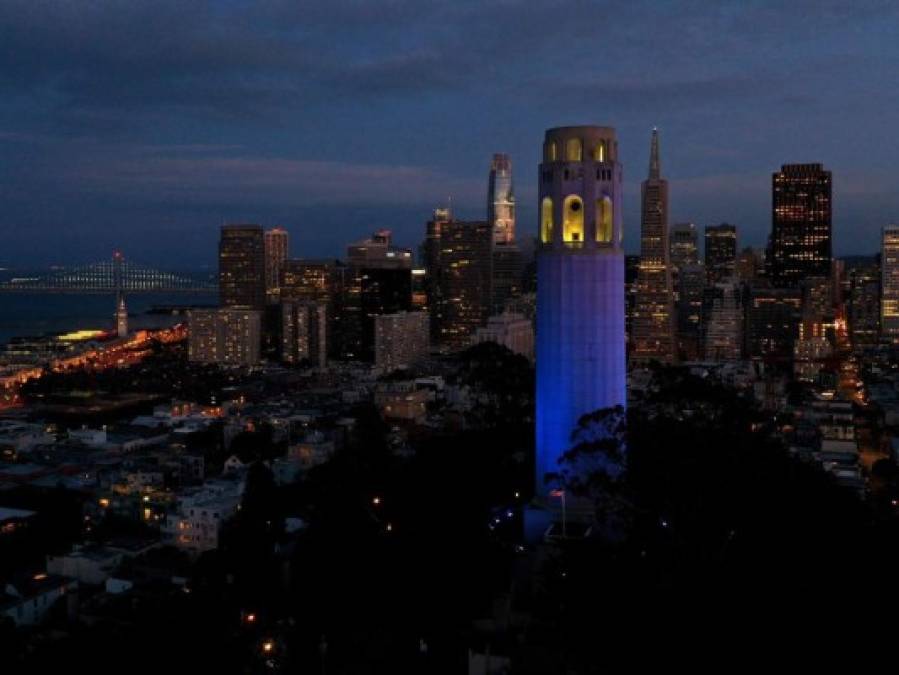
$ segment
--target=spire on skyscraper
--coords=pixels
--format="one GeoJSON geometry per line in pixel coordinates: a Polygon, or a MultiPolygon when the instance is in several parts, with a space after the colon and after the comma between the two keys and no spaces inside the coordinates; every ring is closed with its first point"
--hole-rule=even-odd
{"type": "Polygon", "coordinates": [[[659,142],[658,137],[658,131],[656,127],[654,127],[652,132],[650,161],[648,178],[651,180],[658,180],[660,176],[659,142]]]}

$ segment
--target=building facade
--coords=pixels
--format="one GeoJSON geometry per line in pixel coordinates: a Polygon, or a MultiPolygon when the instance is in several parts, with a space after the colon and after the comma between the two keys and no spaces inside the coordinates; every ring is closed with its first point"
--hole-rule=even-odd
{"type": "Polygon", "coordinates": [[[883,228],[882,233],[881,264],[881,334],[884,341],[891,343],[899,343],[899,226],[888,226],[883,228]]]}
{"type": "Polygon", "coordinates": [[[282,301],[280,306],[281,310],[281,358],[285,363],[298,364],[305,363],[321,369],[327,366],[327,306],[323,303],[312,301],[282,301]]]}
{"type": "Polygon", "coordinates": [[[735,225],[724,223],[705,227],[705,263],[710,285],[732,278],[735,274],[737,251],[737,229],[735,225]]]}
{"type": "Polygon", "coordinates": [[[262,312],[257,310],[228,308],[198,309],[189,311],[189,360],[193,362],[226,365],[249,366],[258,364],[260,360],[261,332],[262,312]]]}
{"type": "Polygon", "coordinates": [[[718,283],[706,289],[703,308],[704,358],[709,361],[724,362],[741,360],[743,348],[743,312],[740,286],[732,280],[718,283]]]}
{"type": "Polygon", "coordinates": [[[633,328],[631,359],[636,362],[646,362],[656,360],[662,362],[672,362],[676,360],[674,320],[674,298],[669,251],[668,220],[668,182],[661,177],[658,132],[653,129],[648,179],[642,182],[641,248],[633,328]]]}
{"type": "Polygon", "coordinates": [[[670,252],[669,259],[672,267],[676,270],[686,265],[695,264],[699,262],[697,229],[693,223],[681,223],[673,225],[670,232],[670,252]]]}
{"type": "Polygon", "coordinates": [[[746,310],[747,326],[746,344],[748,355],[753,358],[773,360],[788,360],[792,358],[802,313],[802,294],[798,289],[786,288],[774,288],[766,284],[752,285],[749,291],[748,306],[746,310]]]}
{"type": "Polygon", "coordinates": [[[880,336],[881,306],[880,300],[881,278],[880,267],[873,260],[867,265],[859,266],[849,270],[848,274],[849,284],[847,307],[848,325],[850,337],[853,348],[858,349],[874,345],[878,343],[880,336]]]}
{"type": "Polygon", "coordinates": [[[427,358],[430,350],[430,327],[428,314],[424,312],[415,312],[403,311],[394,313],[377,315],[374,320],[375,340],[374,350],[375,354],[375,367],[382,372],[388,372],[401,368],[408,368],[427,358]]]}
{"type": "Polygon", "coordinates": [[[486,326],[479,328],[476,332],[473,339],[473,343],[494,342],[503,346],[513,352],[524,356],[530,360],[534,359],[534,328],[531,320],[521,314],[506,312],[490,317],[486,326]]]}
{"type": "Polygon", "coordinates": [[[538,199],[539,233],[537,301],[536,488],[538,495],[546,496],[552,487],[545,477],[559,470],[559,459],[570,447],[570,437],[581,416],[598,409],[626,405],[624,257],[622,247],[622,176],[615,130],[608,127],[582,126],[550,129],[546,132],[540,169],[538,199]]]}
{"type": "Polygon", "coordinates": [[[475,330],[487,322],[493,302],[493,229],[487,221],[459,221],[454,219],[440,220],[436,219],[428,224],[428,238],[425,244],[428,253],[429,297],[429,309],[431,317],[432,339],[440,345],[454,350],[467,347],[475,330]]]}

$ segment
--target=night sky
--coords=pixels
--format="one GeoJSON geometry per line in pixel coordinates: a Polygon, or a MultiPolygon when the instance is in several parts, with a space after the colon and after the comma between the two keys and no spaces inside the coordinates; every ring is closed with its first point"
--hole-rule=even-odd
{"type": "Polygon", "coordinates": [[[345,243],[383,226],[394,229],[398,243],[417,247],[432,208],[450,197],[460,217],[484,218],[489,157],[498,150],[512,155],[522,236],[534,231],[536,170],[544,128],[568,124],[602,124],[617,127],[626,180],[626,246],[633,252],[639,243],[639,182],[647,171],[650,129],[660,128],[663,173],[671,182],[671,222],[734,222],[740,229],[741,244],[762,245],[770,227],[770,173],[786,162],[823,162],[834,174],[834,239],[837,254],[875,252],[881,225],[899,221],[899,85],[899,2],[609,2],[359,1],[232,3],[2,0],[0,18],[0,265],[85,262],[105,258],[118,246],[132,259],[168,268],[214,263],[219,224],[226,221],[284,225],[290,230],[293,256],[343,255],[345,243]]]}

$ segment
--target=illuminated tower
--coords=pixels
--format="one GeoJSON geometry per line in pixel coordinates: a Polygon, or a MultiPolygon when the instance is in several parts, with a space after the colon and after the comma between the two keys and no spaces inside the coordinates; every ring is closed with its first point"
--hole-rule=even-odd
{"type": "Polygon", "coordinates": [[[116,305],[115,320],[117,337],[122,338],[127,337],[128,331],[128,316],[124,292],[124,255],[119,251],[115,251],[113,255],[113,266],[114,283],[116,290],[116,305]]]}
{"type": "Polygon", "coordinates": [[[668,182],[661,178],[658,133],[654,128],[652,135],[650,161],[648,178],[642,184],[641,252],[633,324],[631,360],[644,362],[655,360],[662,362],[672,362],[676,357],[674,333],[673,293],[669,251],[668,222],[668,182]]]}
{"type": "Polygon", "coordinates": [[[489,177],[488,194],[488,222],[493,226],[495,244],[511,244],[515,238],[515,202],[513,193],[511,161],[508,155],[499,153],[493,155],[489,177]]]}
{"type": "Polygon", "coordinates": [[[624,257],[622,247],[622,179],[615,130],[608,127],[582,126],[550,129],[546,132],[539,174],[539,232],[537,309],[536,486],[538,495],[546,495],[550,487],[544,475],[558,471],[558,458],[570,448],[570,436],[581,416],[598,409],[626,404],[624,257]]]}
{"type": "Polygon", "coordinates": [[[128,336],[128,314],[124,296],[124,293],[118,292],[116,315],[115,314],[117,335],[120,339],[128,336]]]}

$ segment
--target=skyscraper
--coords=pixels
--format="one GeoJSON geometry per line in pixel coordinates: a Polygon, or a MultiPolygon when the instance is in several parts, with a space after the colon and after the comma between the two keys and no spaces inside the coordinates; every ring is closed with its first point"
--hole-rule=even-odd
{"type": "Polygon", "coordinates": [[[697,232],[694,223],[683,223],[672,226],[670,234],[670,262],[675,271],[686,265],[695,264],[699,263],[698,252],[697,232]]]}
{"type": "Polygon", "coordinates": [[[411,309],[412,297],[412,250],[392,246],[392,233],[388,230],[378,230],[370,238],[351,244],[347,250],[348,264],[342,290],[340,335],[334,337],[340,340],[343,359],[370,362],[375,360],[375,317],[382,314],[391,314],[411,309]]]}
{"type": "Polygon", "coordinates": [[[263,229],[258,225],[227,225],[222,227],[219,248],[219,285],[220,303],[223,307],[262,310],[265,306],[265,258],[263,229]]]}
{"type": "Polygon", "coordinates": [[[289,242],[289,235],[285,229],[278,227],[264,231],[265,270],[265,282],[267,298],[276,302],[279,294],[280,274],[283,263],[288,258],[289,242]]]}
{"type": "Polygon", "coordinates": [[[702,314],[704,318],[704,356],[707,361],[735,361],[741,359],[743,343],[743,316],[741,290],[735,280],[731,279],[716,284],[706,289],[702,314]]]}
{"type": "Polygon", "coordinates": [[[701,351],[701,337],[703,322],[703,307],[707,278],[704,266],[700,264],[687,264],[678,270],[677,329],[678,351],[680,357],[689,360],[699,358],[701,351]]]}
{"type": "Polygon", "coordinates": [[[487,221],[460,221],[453,219],[447,210],[437,210],[433,221],[429,222],[425,249],[429,294],[429,310],[431,314],[432,340],[451,349],[460,349],[468,346],[472,334],[478,327],[485,325],[490,313],[492,301],[493,229],[487,221]]]}
{"type": "Polygon", "coordinates": [[[883,228],[882,233],[881,268],[881,335],[884,340],[891,343],[899,343],[899,226],[888,226],[883,228]]]}
{"type": "Polygon", "coordinates": [[[717,225],[710,225],[705,228],[705,262],[709,283],[713,284],[730,279],[735,275],[737,252],[737,229],[735,225],[724,223],[717,225]]]}
{"type": "Polygon", "coordinates": [[[327,360],[327,309],[324,304],[313,300],[307,301],[288,301],[281,302],[281,357],[284,362],[297,364],[305,362],[318,368],[325,368],[327,360]]]}
{"type": "Polygon", "coordinates": [[[861,349],[878,343],[880,335],[881,307],[880,297],[881,285],[881,271],[879,265],[872,259],[869,264],[859,265],[849,270],[848,315],[848,321],[851,340],[854,349],[861,349]]]}
{"type": "Polygon", "coordinates": [[[642,184],[641,256],[637,284],[636,305],[634,314],[632,359],[641,362],[656,360],[669,363],[676,359],[674,331],[673,292],[669,254],[668,219],[668,183],[661,177],[658,132],[654,129],[652,134],[650,160],[648,177],[642,184]]]}
{"type": "Polygon", "coordinates": [[[513,193],[511,160],[507,154],[498,153],[493,156],[489,177],[488,192],[487,219],[493,229],[495,244],[509,244],[515,240],[515,201],[513,193]]]}
{"type": "Polygon", "coordinates": [[[493,250],[493,262],[492,266],[493,272],[492,285],[493,293],[491,314],[500,314],[505,310],[507,302],[521,295],[522,289],[523,265],[523,255],[518,245],[513,242],[511,243],[495,244],[493,250]]]}
{"type": "Polygon", "coordinates": [[[626,404],[624,257],[622,247],[622,181],[615,130],[608,127],[583,126],[554,128],[546,132],[539,174],[539,233],[537,302],[536,487],[538,495],[546,496],[550,488],[544,477],[559,470],[558,460],[570,447],[571,434],[582,415],[599,409],[626,404]]]}
{"type": "Polygon", "coordinates": [[[772,175],[772,227],[768,259],[773,285],[783,287],[795,287],[802,278],[813,276],[829,278],[831,273],[832,241],[831,193],[832,187],[831,172],[824,170],[822,164],[788,164],[772,175]]]}

